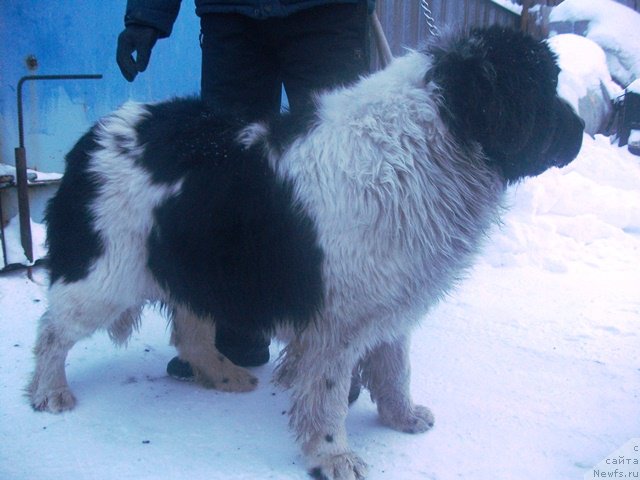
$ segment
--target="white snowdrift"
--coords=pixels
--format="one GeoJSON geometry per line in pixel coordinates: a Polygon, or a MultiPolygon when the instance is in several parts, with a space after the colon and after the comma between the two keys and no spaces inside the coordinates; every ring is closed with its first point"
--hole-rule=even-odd
{"type": "Polygon", "coordinates": [[[620,85],[625,86],[640,77],[640,25],[640,14],[626,6],[612,0],[566,0],[553,9],[550,15],[550,22],[560,22],[567,21],[571,22],[588,21],[586,36],[601,46],[607,55],[607,62],[612,76],[620,85]]]}
{"type": "Polygon", "coordinates": [[[550,48],[556,53],[561,71],[559,76],[558,93],[571,104],[585,122],[585,131],[590,134],[601,133],[605,130],[613,112],[612,100],[623,94],[623,89],[616,84],[612,79],[607,66],[606,55],[600,46],[587,38],[572,34],[562,34],[551,37],[548,41],[550,48]]]}

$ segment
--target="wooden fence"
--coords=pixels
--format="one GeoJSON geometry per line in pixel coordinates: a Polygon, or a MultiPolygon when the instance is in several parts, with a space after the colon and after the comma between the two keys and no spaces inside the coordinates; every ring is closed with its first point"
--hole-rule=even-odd
{"type": "MultiPolygon", "coordinates": [[[[403,54],[403,48],[417,48],[426,41],[430,35],[428,22],[420,6],[420,0],[378,0],[376,10],[394,56],[403,54]]],[[[518,15],[489,0],[429,0],[428,2],[437,28],[467,29],[476,26],[496,24],[519,27],[520,20],[518,15]]]]}
{"type": "MultiPolygon", "coordinates": [[[[524,29],[537,36],[546,36],[545,28],[533,20],[529,15],[522,17],[512,9],[490,0],[427,0],[437,29],[451,29],[465,30],[475,27],[497,24],[524,29]]],[[[428,22],[420,6],[421,0],[378,0],[376,10],[393,55],[397,56],[402,54],[404,48],[415,48],[426,42],[430,35],[428,22]]],[[[563,0],[517,0],[525,11],[535,5],[543,5],[543,10],[560,4],[563,0]]],[[[621,3],[640,12],[640,0],[615,0],[621,3]]],[[[373,63],[374,69],[380,65],[378,59],[374,58],[373,63]]]]}

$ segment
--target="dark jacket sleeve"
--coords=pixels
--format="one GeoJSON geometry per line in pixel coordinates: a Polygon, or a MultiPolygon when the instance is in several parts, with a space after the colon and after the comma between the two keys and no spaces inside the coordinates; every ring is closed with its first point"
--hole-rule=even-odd
{"type": "Polygon", "coordinates": [[[126,9],[125,20],[125,26],[134,25],[141,25],[155,27],[160,33],[160,38],[167,37],[171,34],[172,28],[179,11],[181,0],[128,0],[126,9]]]}

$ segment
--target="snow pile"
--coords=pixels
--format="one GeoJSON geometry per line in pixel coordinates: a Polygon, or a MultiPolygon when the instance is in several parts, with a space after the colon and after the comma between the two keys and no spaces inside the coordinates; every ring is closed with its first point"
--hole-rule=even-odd
{"type": "MultiPolygon", "coordinates": [[[[15,183],[16,171],[15,167],[5,164],[0,162],[0,182],[15,183]]],[[[27,170],[27,179],[30,181],[37,179],[37,172],[32,170],[27,170]]]]}
{"type": "MultiPolygon", "coordinates": [[[[4,231],[5,237],[6,257],[7,265],[16,264],[21,264],[26,265],[29,263],[24,253],[21,243],[19,225],[19,219],[16,215],[9,222],[4,231]]],[[[46,254],[45,239],[46,241],[46,230],[44,225],[31,221],[31,230],[34,259],[42,259],[46,254]]]]}
{"type": "Polygon", "coordinates": [[[610,263],[614,257],[625,258],[629,255],[640,260],[637,237],[640,233],[640,166],[637,158],[630,154],[626,149],[611,145],[608,138],[600,135],[594,138],[584,135],[582,150],[578,159],[563,169],[551,169],[536,179],[524,182],[509,190],[507,203],[512,206],[503,219],[503,225],[492,234],[492,241],[483,258],[494,267],[533,265],[554,272],[567,272],[572,262],[587,262],[598,266],[603,258],[610,263]],[[619,249],[620,242],[628,248],[623,252],[612,253],[619,249]]]}
{"type": "Polygon", "coordinates": [[[3,163],[0,163],[0,177],[11,177],[11,178],[15,177],[15,168],[10,166],[3,163]]]}
{"type": "Polygon", "coordinates": [[[618,83],[625,86],[640,77],[640,26],[640,14],[625,6],[612,0],[565,0],[550,13],[550,22],[571,22],[588,21],[586,36],[601,46],[607,55],[607,60],[611,74],[618,83]]]}
{"type": "Polygon", "coordinates": [[[510,0],[492,0],[493,3],[497,4],[510,11],[518,15],[521,15],[522,11],[522,5],[520,5],[510,0]]]}
{"type": "Polygon", "coordinates": [[[607,66],[605,53],[600,46],[591,40],[577,35],[569,34],[562,34],[549,38],[548,44],[558,57],[558,64],[561,69],[558,85],[558,93],[572,105],[585,122],[585,131],[590,134],[602,132],[606,126],[612,113],[611,100],[622,94],[623,90],[612,79],[607,66]]]}

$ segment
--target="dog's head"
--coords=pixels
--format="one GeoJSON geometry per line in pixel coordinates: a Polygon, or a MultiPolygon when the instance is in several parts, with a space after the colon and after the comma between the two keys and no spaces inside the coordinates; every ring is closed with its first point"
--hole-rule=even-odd
{"type": "Polygon", "coordinates": [[[426,77],[437,84],[442,95],[441,114],[460,142],[475,141],[480,143],[490,162],[498,168],[507,182],[513,182],[523,177],[536,175],[553,166],[563,166],[573,160],[580,150],[584,124],[567,102],[557,96],[556,88],[559,71],[554,55],[546,44],[520,32],[500,27],[491,27],[487,29],[476,29],[466,36],[445,38],[428,47],[428,53],[432,56],[433,64],[426,77]]]}

